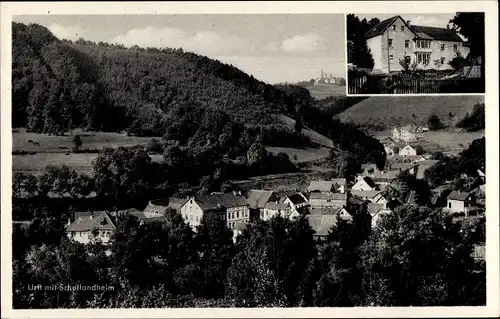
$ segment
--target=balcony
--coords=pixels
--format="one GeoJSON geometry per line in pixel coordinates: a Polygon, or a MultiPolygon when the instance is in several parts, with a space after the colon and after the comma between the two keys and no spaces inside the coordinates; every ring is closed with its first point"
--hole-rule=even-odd
{"type": "Polygon", "coordinates": [[[421,48],[415,47],[414,50],[415,54],[417,52],[430,53],[432,52],[432,48],[421,48]]]}

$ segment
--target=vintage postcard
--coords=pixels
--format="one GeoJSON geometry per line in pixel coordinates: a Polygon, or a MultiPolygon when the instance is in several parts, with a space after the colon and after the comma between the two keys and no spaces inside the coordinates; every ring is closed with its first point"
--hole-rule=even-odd
{"type": "Polygon", "coordinates": [[[443,317],[495,316],[499,314],[498,95],[498,6],[494,1],[444,2],[338,2],[2,3],[1,33],[2,151],[2,318],[299,317],[443,317]]]}

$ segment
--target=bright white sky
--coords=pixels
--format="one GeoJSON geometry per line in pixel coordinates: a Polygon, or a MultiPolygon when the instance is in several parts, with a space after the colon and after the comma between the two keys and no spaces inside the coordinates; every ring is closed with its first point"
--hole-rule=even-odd
{"type": "Polygon", "coordinates": [[[345,55],[344,14],[318,14],[304,15],[300,14],[246,15],[238,15],[76,15],[14,16],[13,21],[25,23],[38,23],[47,27],[59,38],[75,40],[81,37],[87,40],[98,42],[120,43],[128,46],[137,45],[145,47],[168,47],[177,48],[181,47],[185,50],[205,55],[233,65],[261,80],[271,83],[284,82],[294,82],[318,77],[321,69],[336,76],[345,76],[345,55]]]}

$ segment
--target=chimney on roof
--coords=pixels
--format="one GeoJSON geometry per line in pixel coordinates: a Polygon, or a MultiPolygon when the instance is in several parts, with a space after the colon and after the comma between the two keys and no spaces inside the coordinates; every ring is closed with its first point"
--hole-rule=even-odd
{"type": "Polygon", "coordinates": [[[407,20],[408,27],[409,26],[411,26],[411,20],[407,20]]]}

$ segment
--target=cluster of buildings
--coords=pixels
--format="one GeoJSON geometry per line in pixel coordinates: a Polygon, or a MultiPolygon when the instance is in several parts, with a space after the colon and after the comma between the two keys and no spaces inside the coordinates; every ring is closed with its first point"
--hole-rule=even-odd
{"type": "MultiPolygon", "coordinates": [[[[268,220],[276,216],[293,219],[299,216],[306,216],[315,233],[315,238],[325,238],[331,229],[340,220],[353,220],[349,210],[350,204],[359,205],[366,203],[368,211],[372,217],[372,226],[376,227],[380,217],[392,213],[389,205],[390,199],[386,197],[384,190],[400,173],[406,171],[412,174],[418,174],[419,165],[411,163],[395,163],[383,171],[378,170],[374,164],[363,165],[363,170],[351,184],[341,177],[328,180],[312,180],[305,191],[300,192],[283,193],[270,190],[251,190],[244,196],[239,192],[225,193],[213,193],[209,195],[199,195],[187,198],[167,198],[151,200],[145,209],[141,211],[135,209],[112,212],[105,211],[76,213],[74,220],[69,220],[66,230],[68,236],[79,242],[88,243],[93,236],[98,236],[103,243],[107,243],[116,228],[114,217],[125,214],[137,216],[141,224],[157,221],[166,221],[165,212],[169,209],[176,210],[193,229],[200,225],[202,217],[208,214],[216,214],[233,232],[235,239],[248,224],[257,219],[268,220]]],[[[482,209],[478,206],[474,192],[451,192],[446,197],[446,206],[442,208],[451,213],[461,212],[467,214],[482,209]]]]}
{"type": "Polygon", "coordinates": [[[333,74],[329,73],[325,73],[322,69],[321,72],[320,77],[314,79],[314,85],[333,85],[338,83],[339,82],[339,78],[334,77],[333,74]]]}
{"type": "Polygon", "coordinates": [[[381,22],[370,30],[365,35],[368,47],[370,48],[374,63],[373,69],[385,73],[401,71],[403,67],[401,66],[400,61],[406,61],[410,64],[414,64],[420,69],[424,69],[445,70],[452,69],[449,62],[459,55],[465,58],[469,55],[470,50],[465,40],[458,34],[447,26],[443,28],[415,25],[398,15],[385,20],[381,22]]]}

